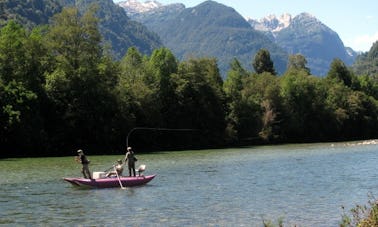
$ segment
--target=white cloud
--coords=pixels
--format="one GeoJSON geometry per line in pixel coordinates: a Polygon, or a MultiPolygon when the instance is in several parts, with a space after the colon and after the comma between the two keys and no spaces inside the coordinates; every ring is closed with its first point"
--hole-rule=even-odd
{"type": "Polygon", "coordinates": [[[375,18],[375,16],[369,15],[365,16],[365,19],[368,20],[374,20],[375,18]]]}
{"type": "Polygon", "coordinates": [[[375,34],[366,34],[355,37],[351,40],[350,45],[354,50],[359,51],[368,51],[372,47],[373,43],[377,41],[378,39],[378,32],[373,33],[375,34]]]}

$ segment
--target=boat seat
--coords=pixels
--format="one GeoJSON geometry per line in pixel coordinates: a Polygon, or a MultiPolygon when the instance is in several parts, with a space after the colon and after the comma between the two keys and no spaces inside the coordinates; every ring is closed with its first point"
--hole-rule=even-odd
{"type": "Polygon", "coordinates": [[[136,173],[137,171],[139,176],[143,176],[143,172],[145,171],[146,167],[147,166],[143,164],[139,166],[137,170],[136,168],[136,173]]]}

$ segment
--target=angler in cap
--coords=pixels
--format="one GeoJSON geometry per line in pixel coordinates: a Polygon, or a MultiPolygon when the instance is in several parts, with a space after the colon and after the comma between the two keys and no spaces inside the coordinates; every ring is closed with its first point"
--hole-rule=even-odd
{"type": "Polygon", "coordinates": [[[126,163],[126,161],[127,161],[129,172],[129,176],[132,176],[132,174],[135,178],[136,174],[135,167],[135,163],[137,160],[137,159],[134,155],[134,153],[131,147],[128,147],[127,149],[127,153],[126,153],[124,162],[126,163]]]}
{"type": "Polygon", "coordinates": [[[90,162],[84,154],[84,152],[80,149],[77,151],[78,155],[75,159],[76,161],[82,164],[82,171],[81,171],[84,177],[84,178],[91,179],[92,179],[91,174],[89,170],[89,164],[90,162]]]}

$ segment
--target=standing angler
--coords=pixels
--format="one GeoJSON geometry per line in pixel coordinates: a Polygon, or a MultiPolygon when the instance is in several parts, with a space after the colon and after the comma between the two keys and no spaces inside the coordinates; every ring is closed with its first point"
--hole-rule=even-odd
{"type": "Polygon", "coordinates": [[[92,179],[91,174],[89,170],[89,164],[90,162],[84,154],[84,152],[80,149],[77,151],[78,155],[77,157],[76,155],[76,161],[82,164],[82,171],[84,178],[91,179],[92,179]]]}
{"type": "Polygon", "coordinates": [[[134,153],[131,147],[129,147],[128,146],[127,151],[124,162],[128,161],[127,162],[128,164],[129,174],[130,178],[131,177],[133,173],[134,178],[136,176],[135,165],[135,163],[137,160],[134,155],[134,153]]]}

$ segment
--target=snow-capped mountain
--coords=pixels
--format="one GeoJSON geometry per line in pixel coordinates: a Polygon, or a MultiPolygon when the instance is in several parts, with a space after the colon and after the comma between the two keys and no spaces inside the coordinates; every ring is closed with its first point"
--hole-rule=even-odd
{"type": "Polygon", "coordinates": [[[292,17],[290,14],[286,13],[278,17],[275,15],[269,15],[260,19],[256,20],[251,18],[247,18],[247,21],[257,30],[265,32],[272,32],[273,34],[280,31],[285,28],[289,26],[292,21],[292,17]]]}
{"type": "Polygon", "coordinates": [[[122,1],[118,3],[117,4],[123,8],[129,13],[143,13],[159,8],[163,6],[164,5],[158,2],[159,1],[151,0],[153,1],[140,2],[137,0],[125,0],[127,1],[122,1]]]}
{"type": "Polygon", "coordinates": [[[313,15],[304,12],[294,17],[287,14],[278,18],[273,16],[267,17],[261,20],[260,27],[254,25],[254,28],[262,31],[266,34],[270,34],[270,37],[274,36],[274,41],[283,48],[290,54],[295,54],[299,53],[305,56],[312,73],[315,75],[324,76],[327,72],[332,61],[336,58],[340,59],[348,65],[352,63],[354,59],[353,53],[347,50],[337,33],[324,24],[313,15]],[[264,30],[260,29],[262,26],[264,30]]]}
{"type": "MultiPolygon", "coordinates": [[[[353,62],[356,55],[351,48],[345,48],[343,43],[338,34],[324,24],[314,16],[306,12],[293,16],[287,13],[280,16],[270,15],[260,19],[242,18],[242,20],[234,20],[243,16],[234,11],[231,13],[225,9],[227,6],[208,0],[195,7],[190,8],[186,8],[184,4],[180,3],[164,5],[154,0],[141,3],[137,0],[127,0],[117,4],[124,8],[130,18],[143,24],[160,36],[164,45],[172,49],[175,54],[180,57],[186,54],[205,52],[203,44],[208,36],[201,33],[205,33],[212,29],[214,24],[222,24],[221,28],[226,27],[230,25],[235,26],[242,24],[254,31],[256,30],[265,35],[262,39],[280,47],[288,54],[301,54],[305,56],[309,67],[314,75],[325,76],[331,62],[335,58],[339,58],[349,65],[353,62]],[[201,10],[205,11],[201,17],[191,15],[190,12],[195,12],[201,10]],[[212,21],[207,24],[208,27],[200,27],[202,21],[212,21]],[[230,16],[225,19],[225,11],[230,16]],[[183,37],[190,37],[185,42],[183,37]]],[[[245,46],[246,40],[233,40],[234,47],[229,48],[243,53],[247,53],[248,57],[242,56],[235,53],[231,56],[238,56],[239,59],[246,59],[250,60],[250,56],[253,51],[238,50],[239,46],[245,46]]],[[[222,40],[230,39],[230,34],[224,32],[216,38],[222,40]]],[[[221,46],[225,46],[225,41],[209,49],[205,50],[207,54],[221,46]]],[[[214,53],[214,57],[228,56],[230,51],[226,53],[214,53]]],[[[224,61],[224,65],[229,65],[229,59],[223,59],[218,62],[224,61]]],[[[212,46],[216,42],[212,41],[206,46],[212,46]]],[[[252,45],[252,49],[258,47],[252,45]]],[[[257,38],[250,38],[253,40],[257,38]]]]}

